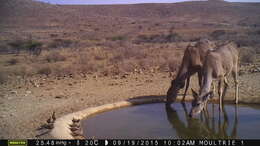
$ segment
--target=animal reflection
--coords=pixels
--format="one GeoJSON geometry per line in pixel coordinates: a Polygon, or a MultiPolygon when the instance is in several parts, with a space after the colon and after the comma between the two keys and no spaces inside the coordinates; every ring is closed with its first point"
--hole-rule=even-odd
{"type": "Polygon", "coordinates": [[[229,123],[229,119],[224,107],[222,113],[219,110],[218,114],[218,118],[216,119],[214,115],[215,114],[214,109],[215,104],[212,104],[210,115],[208,109],[203,110],[203,111],[200,115],[200,119],[191,118],[188,113],[185,103],[181,103],[184,110],[184,116],[186,120],[186,122],[181,119],[179,114],[182,113],[177,111],[173,108],[173,107],[167,104],[165,104],[167,115],[168,120],[177,134],[178,138],[191,138],[195,139],[208,138],[237,138],[237,127],[238,123],[237,112],[237,108],[235,105],[235,114],[233,126],[232,130],[230,134],[228,134],[228,129],[230,129],[231,124],[229,123]],[[221,114],[223,114],[223,120],[222,122],[221,114]]]}

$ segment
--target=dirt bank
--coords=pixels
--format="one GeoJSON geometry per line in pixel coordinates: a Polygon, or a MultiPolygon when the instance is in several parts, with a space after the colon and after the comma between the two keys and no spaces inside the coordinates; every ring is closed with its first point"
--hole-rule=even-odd
{"type": "MultiPolygon", "coordinates": [[[[98,77],[91,75],[84,78],[83,77],[61,78],[35,78],[26,84],[22,82],[5,85],[0,87],[0,123],[1,121],[0,130],[0,138],[22,138],[20,139],[29,138],[50,138],[47,130],[37,130],[41,125],[45,123],[53,111],[56,111],[57,118],[65,115],[69,113],[78,111],[87,108],[132,98],[144,96],[148,98],[154,95],[157,96],[164,96],[167,90],[171,80],[167,73],[150,73],[148,74],[132,74],[120,77],[98,77]]],[[[260,84],[259,86],[260,73],[254,73],[252,74],[246,74],[240,77],[240,101],[248,103],[260,103],[260,84]]],[[[227,98],[225,99],[233,99],[233,92],[232,85],[228,91],[227,98]]],[[[196,89],[197,85],[195,82],[193,77],[191,86],[196,89]]]]}

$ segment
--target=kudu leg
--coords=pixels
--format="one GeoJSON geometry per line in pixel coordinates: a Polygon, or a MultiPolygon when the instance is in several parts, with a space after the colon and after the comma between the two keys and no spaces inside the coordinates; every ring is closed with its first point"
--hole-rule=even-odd
{"type": "Polygon", "coordinates": [[[232,75],[234,79],[235,85],[235,103],[238,104],[238,94],[239,93],[238,89],[239,91],[238,86],[239,86],[238,83],[238,76],[237,69],[234,69],[236,70],[232,72],[232,75]]]}
{"type": "Polygon", "coordinates": [[[224,97],[225,97],[228,86],[229,86],[227,78],[225,76],[224,81],[224,88],[222,96],[222,99],[224,99],[224,97]]]}
{"type": "Polygon", "coordinates": [[[202,87],[203,80],[203,76],[201,71],[199,71],[198,74],[198,80],[200,88],[202,87]]]}
{"type": "Polygon", "coordinates": [[[223,92],[222,83],[222,79],[220,79],[218,83],[218,87],[219,101],[219,108],[221,112],[223,111],[222,106],[223,108],[223,101],[222,96],[223,92]]]}
{"type": "Polygon", "coordinates": [[[187,91],[189,87],[190,79],[190,77],[187,77],[185,90],[184,93],[183,97],[181,101],[181,102],[185,102],[185,99],[187,91]]]}
{"type": "Polygon", "coordinates": [[[215,96],[216,91],[216,87],[215,82],[212,82],[213,88],[213,93],[215,96]]]}

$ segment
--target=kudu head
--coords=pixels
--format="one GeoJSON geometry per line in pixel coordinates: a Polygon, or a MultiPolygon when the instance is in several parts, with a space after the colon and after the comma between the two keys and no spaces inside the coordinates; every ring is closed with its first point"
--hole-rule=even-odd
{"type": "Polygon", "coordinates": [[[208,100],[213,97],[213,92],[211,91],[205,94],[200,94],[200,95],[196,93],[193,89],[192,90],[191,88],[194,99],[192,102],[192,106],[190,114],[190,117],[193,117],[201,112],[204,108],[207,103],[208,100]]]}
{"type": "Polygon", "coordinates": [[[175,101],[176,98],[179,90],[183,88],[184,88],[185,82],[186,81],[177,80],[179,79],[174,79],[173,81],[172,79],[171,85],[167,92],[167,103],[175,101]]]}

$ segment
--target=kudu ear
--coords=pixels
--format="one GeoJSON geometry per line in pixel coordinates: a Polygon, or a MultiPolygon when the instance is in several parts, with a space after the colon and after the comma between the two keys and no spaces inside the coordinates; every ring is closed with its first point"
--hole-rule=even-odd
{"type": "Polygon", "coordinates": [[[198,98],[198,94],[191,88],[193,97],[196,99],[198,98]]]}
{"type": "Polygon", "coordinates": [[[214,94],[213,91],[208,92],[204,97],[203,95],[203,101],[210,99],[208,98],[213,98],[214,94]]]}

